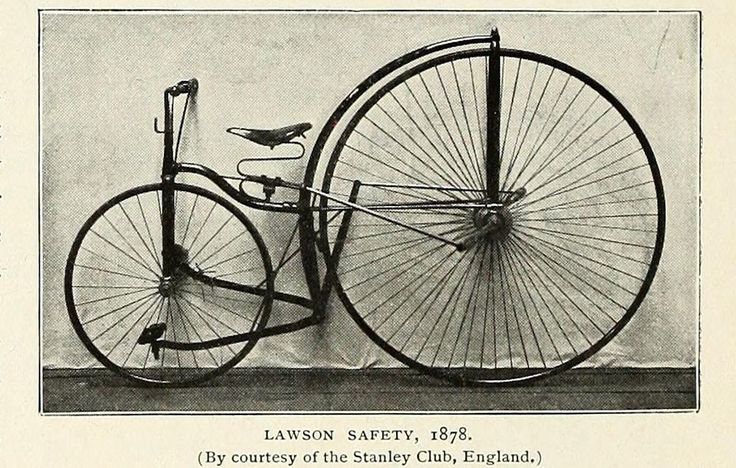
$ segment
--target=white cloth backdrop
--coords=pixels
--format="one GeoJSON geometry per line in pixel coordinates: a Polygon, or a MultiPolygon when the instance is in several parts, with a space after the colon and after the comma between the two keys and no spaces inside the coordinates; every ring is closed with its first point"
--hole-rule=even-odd
{"type": "MultiPolygon", "coordinates": [[[[307,120],[315,125],[307,141],[308,149],[332,110],[358,82],[381,65],[414,48],[451,37],[488,33],[493,26],[500,28],[503,46],[536,51],[562,60],[590,74],[612,91],[638,120],[650,140],[661,169],[666,193],[668,216],[664,254],[651,291],[629,326],[587,364],[622,366],[691,366],[696,362],[698,263],[698,103],[699,23],[694,14],[410,14],[216,13],[188,14],[88,14],[70,13],[43,13],[41,58],[43,275],[42,317],[43,365],[49,367],[84,367],[97,365],[78,340],[67,318],[63,295],[64,264],[72,239],[85,219],[102,202],[130,186],[158,181],[162,139],[152,131],[153,116],[162,117],[162,88],[195,75],[201,83],[194,123],[183,144],[181,159],[195,161],[232,174],[236,161],[247,151],[242,141],[223,133],[228,126],[277,127],[307,120]]],[[[241,366],[329,367],[351,368],[398,365],[363,335],[334,297],[325,324],[296,333],[262,340],[241,366]]],[[[293,221],[287,216],[246,211],[264,235],[273,259],[278,259],[293,221]]],[[[305,161],[262,165],[252,171],[301,180],[306,157],[305,161]]],[[[296,261],[279,276],[277,287],[304,292],[300,263],[296,261]]],[[[279,323],[298,316],[302,311],[275,303],[272,317],[279,323]]]]}

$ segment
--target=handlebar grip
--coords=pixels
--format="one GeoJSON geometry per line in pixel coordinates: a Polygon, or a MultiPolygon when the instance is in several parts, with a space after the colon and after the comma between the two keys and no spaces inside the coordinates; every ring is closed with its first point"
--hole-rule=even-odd
{"type": "Polygon", "coordinates": [[[198,88],[198,81],[196,78],[192,78],[188,80],[181,81],[175,85],[168,89],[172,95],[176,96],[180,94],[195,94],[198,88]]]}
{"type": "Polygon", "coordinates": [[[182,93],[196,93],[198,86],[198,80],[195,78],[191,78],[190,80],[180,81],[177,85],[178,90],[182,93]]]}
{"type": "Polygon", "coordinates": [[[192,94],[196,93],[198,89],[198,80],[195,78],[191,78],[188,82],[189,89],[188,92],[192,94]]]}

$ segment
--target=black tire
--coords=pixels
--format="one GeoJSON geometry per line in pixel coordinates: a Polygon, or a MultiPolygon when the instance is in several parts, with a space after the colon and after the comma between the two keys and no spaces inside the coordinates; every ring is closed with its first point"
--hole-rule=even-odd
{"type": "MultiPolygon", "coordinates": [[[[428,374],[460,384],[510,385],[529,382],[573,367],[596,353],[628,323],[644,299],[656,272],[664,242],[665,202],[660,173],[650,144],[634,118],[612,94],[585,73],[552,58],[521,50],[501,49],[502,136],[505,132],[500,174],[508,233],[487,237],[463,252],[355,210],[338,266],[330,256],[340,220],[321,210],[318,237],[311,214],[305,211],[302,236],[306,262],[316,252],[308,250],[309,239],[319,238],[328,268],[336,272],[335,289],[341,301],[363,331],[384,350],[403,363],[428,374]]],[[[314,184],[320,171],[323,192],[346,197],[355,179],[363,184],[356,203],[376,205],[399,202],[468,200],[486,192],[483,162],[484,127],[476,96],[485,83],[482,73],[489,54],[488,38],[468,38],[420,49],[389,63],[357,87],[332,116],[317,140],[305,176],[305,186],[314,184]],[[461,188],[453,191],[406,188],[421,185],[461,188]],[[370,187],[366,182],[397,183],[405,187],[370,187]]],[[[412,210],[390,213],[402,221],[443,236],[477,233],[471,210],[412,210]]],[[[326,208],[329,200],[321,199],[315,205],[326,208]]]]}
{"type": "Polygon", "coordinates": [[[135,187],[114,197],[97,209],[81,228],[72,245],[66,264],[64,289],[67,308],[74,330],[91,354],[107,368],[139,384],[161,386],[181,386],[199,383],[221,374],[239,362],[253,349],[257,340],[216,348],[194,351],[162,349],[159,360],[154,357],[150,346],[135,343],[145,327],[157,323],[166,323],[167,327],[162,338],[173,341],[196,342],[264,328],[268,320],[273,299],[273,274],[269,254],[261,237],[248,218],[232,204],[216,194],[195,186],[175,184],[176,243],[185,248],[188,266],[234,282],[246,284],[259,283],[266,293],[262,296],[255,296],[199,283],[185,274],[175,275],[165,288],[161,286],[161,183],[135,187]]]}

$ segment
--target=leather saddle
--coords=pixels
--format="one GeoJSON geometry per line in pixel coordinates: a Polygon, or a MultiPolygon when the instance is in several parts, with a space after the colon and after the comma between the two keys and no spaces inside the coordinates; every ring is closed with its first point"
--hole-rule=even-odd
{"type": "Polygon", "coordinates": [[[313,127],[310,123],[300,123],[275,129],[257,129],[237,127],[227,128],[227,132],[264,146],[268,146],[272,149],[276,146],[287,143],[291,143],[293,139],[299,136],[304,137],[306,132],[313,127]]]}

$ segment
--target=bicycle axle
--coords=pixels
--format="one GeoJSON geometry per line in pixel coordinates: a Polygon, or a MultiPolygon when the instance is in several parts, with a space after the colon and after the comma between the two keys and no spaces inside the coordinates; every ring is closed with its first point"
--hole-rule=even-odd
{"type": "Polygon", "coordinates": [[[474,245],[483,239],[490,241],[502,241],[510,234],[513,223],[513,217],[509,206],[523,198],[527,192],[523,187],[516,190],[509,192],[501,207],[476,208],[469,212],[466,224],[466,231],[459,238],[459,246],[458,250],[462,251],[474,245]]]}

